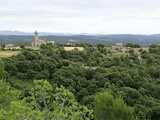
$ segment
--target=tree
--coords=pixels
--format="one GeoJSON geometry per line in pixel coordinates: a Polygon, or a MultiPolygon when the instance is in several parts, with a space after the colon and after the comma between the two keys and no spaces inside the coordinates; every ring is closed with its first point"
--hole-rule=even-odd
{"type": "Polygon", "coordinates": [[[134,110],[133,108],[128,106],[124,103],[123,99],[119,98],[115,98],[110,94],[112,93],[107,92],[103,92],[98,94],[95,96],[95,103],[94,116],[95,120],[134,120],[137,118],[134,115],[134,110]]]}
{"type": "Polygon", "coordinates": [[[54,108],[56,108],[53,113],[54,113],[54,117],[56,120],[65,119],[71,119],[75,120],[76,119],[85,120],[89,120],[93,118],[92,114],[92,110],[89,110],[86,106],[82,106],[79,104],[78,103],[75,99],[74,95],[62,86],[60,88],[56,88],[56,94],[53,96],[56,98],[56,102],[53,104],[57,107],[54,108]]]}
{"type": "Polygon", "coordinates": [[[6,111],[2,109],[0,111],[0,118],[3,120],[42,120],[42,115],[40,111],[33,110],[30,106],[29,108],[25,101],[12,101],[9,107],[9,110],[6,111]]]}
{"type": "Polygon", "coordinates": [[[5,74],[4,69],[4,65],[1,58],[0,59],[0,79],[3,79],[4,77],[4,72],[5,74]]]}
{"type": "Polygon", "coordinates": [[[97,48],[104,48],[106,46],[103,44],[97,44],[97,48]]]}
{"type": "Polygon", "coordinates": [[[151,118],[153,120],[159,120],[160,116],[160,106],[157,106],[153,108],[153,112],[151,118]]]}
{"type": "Polygon", "coordinates": [[[61,51],[60,49],[60,54],[62,59],[67,59],[68,58],[68,54],[66,50],[62,49],[61,51]]]}
{"type": "Polygon", "coordinates": [[[97,48],[99,51],[105,47],[105,45],[103,44],[97,44],[97,48]]]}
{"type": "Polygon", "coordinates": [[[152,44],[149,48],[149,52],[151,53],[155,53],[159,54],[160,49],[160,45],[156,44],[152,44]]]}
{"type": "Polygon", "coordinates": [[[8,109],[9,106],[11,101],[18,99],[19,93],[17,90],[12,90],[9,83],[4,80],[0,80],[0,108],[5,110],[8,109]]]}
{"type": "Polygon", "coordinates": [[[25,48],[25,45],[20,45],[20,48],[23,49],[25,48]]]}
{"type": "Polygon", "coordinates": [[[134,48],[140,48],[140,45],[138,44],[134,44],[134,48]]]}
{"type": "Polygon", "coordinates": [[[124,46],[127,47],[136,48],[140,48],[139,44],[136,44],[128,43],[124,46]]]}
{"type": "Polygon", "coordinates": [[[135,45],[131,43],[127,43],[125,46],[125,47],[129,47],[133,48],[134,46],[135,45]]]}
{"type": "Polygon", "coordinates": [[[134,49],[130,49],[129,52],[131,54],[135,53],[134,52],[134,49]]]}
{"type": "Polygon", "coordinates": [[[26,98],[26,103],[27,101],[30,108],[31,106],[32,110],[35,110],[40,111],[42,115],[42,119],[52,119],[56,120],[67,119],[78,119],[76,118],[83,120],[90,120],[92,117],[92,110],[89,110],[87,107],[79,105],[75,98],[73,94],[62,86],[60,88],[56,87],[57,88],[52,88],[52,87],[48,81],[44,80],[35,80],[34,82],[34,86],[31,90],[30,94],[32,95],[26,98]]]}
{"type": "Polygon", "coordinates": [[[121,63],[121,58],[118,56],[114,56],[112,59],[112,64],[116,66],[120,65],[121,63]]]}
{"type": "MultiPolygon", "coordinates": [[[[35,80],[33,84],[34,85],[30,92],[30,95],[21,100],[15,100],[7,99],[11,97],[6,95],[5,95],[0,98],[1,99],[2,98],[10,101],[10,105],[9,105],[8,109],[0,109],[0,118],[2,119],[15,120],[25,120],[23,119],[32,120],[51,120],[49,119],[58,120],[76,120],[74,119],[83,120],[91,120],[93,117],[92,113],[93,111],[89,109],[85,106],[80,105],[76,100],[73,94],[62,86],[53,88],[49,82],[45,80],[35,80]]],[[[5,85],[0,86],[0,87],[7,88],[10,86],[6,87],[5,85]]],[[[2,104],[4,102],[0,101],[2,104]]]]}

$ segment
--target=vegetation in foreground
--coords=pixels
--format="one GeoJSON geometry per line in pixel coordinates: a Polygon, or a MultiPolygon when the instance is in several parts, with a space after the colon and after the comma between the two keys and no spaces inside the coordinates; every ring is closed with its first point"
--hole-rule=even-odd
{"type": "Polygon", "coordinates": [[[127,120],[134,119],[147,120],[145,119],[154,120],[159,120],[160,116],[160,102],[159,98],[160,90],[159,83],[160,85],[160,45],[156,44],[151,45],[148,52],[142,49],[139,50],[140,54],[139,55],[133,51],[126,54],[115,55],[109,50],[102,46],[100,47],[92,47],[91,45],[81,44],[85,47],[85,51],[72,50],[74,51],[65,51],[61,45],[42,45],[40,51],[34,51],[24,50],[16,56],[13,56],[9,58],[3,58],[3,63],[1,60],[2,69],[4,62],[4,72],[1,68],[0,72],[1,78],[6,79],[6,81],[2,80],[0,85],[1,91],[0,97],[1,105],[1,118],[6,119],[11,119],[15,117],[15,119],[27,119],[27,115],[31,119],[69,119],[73,120],[77,119],[114,120],[123,119],[127,120]],[[20,114],[19,111],[23,111],[20,114]],[[12,118],[8,118],[12,115],[12,118]]]}

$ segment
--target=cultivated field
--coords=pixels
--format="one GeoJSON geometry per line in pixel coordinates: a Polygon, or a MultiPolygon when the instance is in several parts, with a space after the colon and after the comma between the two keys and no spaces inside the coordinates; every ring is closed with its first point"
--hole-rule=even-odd
{"type": "Polygon", "coordinates": [[[84,49],[84,47],[64,47],[64,50],[69,51],[76,49],[80,50],[78,51],[83,51],[84,49]]]}
{"type": "Polygon", "coordinates": [[[16,55],[22,51],[0,51],[0,57],[10,57],[14,55],[16,55]]]}
{"type": "MultiPolygon", "coordinates": [[[[110,49],[112,53],[113,56],[122,55],[129,55],[129,52],[119,52],[118,50],[114,50],[110,49]]],[[[140,54],[139,50],[142,49],[146,51],[148,51],[150,49],[146,47],[147,48],[132,48],[134,49],[134,53],[138,55],[140,55],[140,54]]],[[[108,48],[108,50],[109,50],[109,49],[108,48]]]]}

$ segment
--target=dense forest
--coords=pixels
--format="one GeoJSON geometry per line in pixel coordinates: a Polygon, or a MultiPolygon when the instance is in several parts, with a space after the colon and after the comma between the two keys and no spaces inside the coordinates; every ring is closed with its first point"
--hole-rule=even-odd
{"type": "Polygon", "coordinates": [[[0,61],[0,112],[0,118],[3,120],[79,120],[160,120],[160,44],[154,44],[150,45],[149,50],[139,49],[139,54],[132,49],[128,53],[122,54],[115,54],[109,49],[103,45],[99,44],[96,48],[89,44],[81,44],[85,49],[84,51],[78,51],[77,49],[70,51],[65,51],[63,45],[59,44],[52,45],[50,44],[41,46],[40,50],[34,51],[30,49],[24,49],[18,55],[7,58],[3,58],[0,61]]]}

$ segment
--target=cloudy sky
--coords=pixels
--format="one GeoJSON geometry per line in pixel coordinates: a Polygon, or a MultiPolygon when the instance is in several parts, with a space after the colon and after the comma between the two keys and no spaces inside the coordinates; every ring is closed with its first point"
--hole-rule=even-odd
{"type": "Polygon", "coordinates": [[[32,32],[36,30],[40,32],[47,32],[68,33],[92,33],[115,34],[155,34],[160,33],[160,0],[0,0],[0,30],[17,30],[27,32],[32,32]]]}

